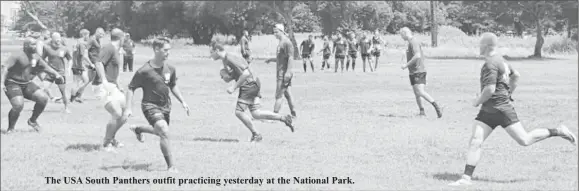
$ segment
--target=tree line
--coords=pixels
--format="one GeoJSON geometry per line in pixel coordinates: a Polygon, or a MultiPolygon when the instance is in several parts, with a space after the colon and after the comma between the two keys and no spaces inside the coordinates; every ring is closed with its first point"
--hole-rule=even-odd
{"type": "MultiPolygon", "coordinates": [[[[58,31],[69,37],[77,37],[79,29],[86,28],[92,32],[99,27],[109,29],[117,27],[129,32],[134,40],[144,39],[156,35],[193,38],[194,44],[209,44],[215,34],[233,35],[240,40],[242,31],[246,30],[253,34],[270,34],[274,23],[285,23],[291,40],[296,44],[293,32],[320,32],[325,35],[342,33],[379,30],[384,33],[396,33],[401,27],[407,27],[418,33],[429,32],[433,26],[447,25],[454,26],[471,35],[486,31],[501,33],[512,31],[520,35],[525,31],[531,32],[537,36],[537,47],[542,47],[543,35],[550,30],[565,32],[570,38],[572,31],[577,30],[577,1],[528,1],[524,2],[510,1],[359,1],[132,1],[24,1],[15,26],[15,30],[26,30],[27,26],[35,21],[29,13],[36,15],[51,31],[58,31]],[[434,19],[431,19],[431,3],[434,4],[434,19]]],[[[534,53],[540,57],[540,48],[534,53]]]]}

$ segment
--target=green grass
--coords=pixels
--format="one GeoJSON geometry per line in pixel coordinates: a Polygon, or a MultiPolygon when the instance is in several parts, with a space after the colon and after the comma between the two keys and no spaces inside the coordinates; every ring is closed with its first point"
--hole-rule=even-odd
{"type": "MultiPolygon", "coordinates": [[[[102,101],[97,101],[88,87],[85,103],[71,105],[72,114],[62,115],[62,104],[51,102],[39,120],[46,130],[40,134],[31,132],[25,121],[30,116],[33,103],[27,101],[17,126],[17,133],[10,135],[0,135],[1,175],[0,189],[5,190],[190,190],[194,189],[211,190],[225,189],[230,190],[454,190],[578,190],[578,149],[561,138],[553,138],[528,147],[521,147],[499,127],[483,146],[483,156],[475,172],[475,185],[464,188],[452,188],[445,185],[459,177],[463,170],[472,122],[478,110],[469,104],[478,89],[478,74],[481,61],[467,60],[427,60],[428,90],[444,108],[445,113],[443,119],[436,119],[433,108],[426,106],[428,118],[415,117],[418,111],[409,83],[407,71],[403,71],[397,66],[386,63],[399,63],[399,58],[393,56],[383,59],[376,73],[362,73],[360,60],[356,72],[336,73],[316,70],[320,67],[320,57],[315,57],[316,73],[303,73],[300,63],[293,68],[296,73],[292,88],[299,114],[295,133],[291,133],[283,124],[255,122],[257,130],[264,135],[264,141],[256,144],[249,143],[250,134],[234,115],[236,94],[226,94],[227,85],[219,79],[220,62],[195,57],[206,56],[207,50],[179,48],[171,52],[170,64],[176,65],[181,89],[192,111],[189,118],[174,99],[170,132],[174,157],[181,174],[171,174],[164,171],[165,164],[159,149],[158,138],[145,134],[145,143],[139,143],[128,129],[128,125],[147,124],[138,106],[142,94],[140,90],[135,94],[134,115],[116,137],[126,145],[115,154],[102,151],[99,146],[103,138],[108,115],[103,109],[102,101]],[[331,176],[351,177],[355,185],[238,185],[217,186],[213,185],[85,185],[46,185],[46,176],[59,177],[84,177],[163,178],[167,177],[186,178],[208,177],[217,178],[233,178],[322,177],[331,176]]],[[[520,85],[514,97],[518,115],[527,129],[551,127],[563,122],[576,134],[578,121],[577,56],[547,62],[530,60],[509,62],[522,73],[520,85]]],[[[275,85],[275,65],[267,65],[259,61],[251,66],[262,79],[262,109],[273,109],[275,85]]],[[[138,46],[135,64],[138,69],[152,54],[151,49],[138,46]]],[[[9,105],[6,96],[2,93],[0,110],[2,129],[6,128],[9,105]]],[[[131,77],[131,73],[121,73],[121,83],[126,85],[131,77]]],[[[285,103],[281,113],[289,113],[285,103]]],[[[2,45],[2,52],[9,49],[2,45]]]]}

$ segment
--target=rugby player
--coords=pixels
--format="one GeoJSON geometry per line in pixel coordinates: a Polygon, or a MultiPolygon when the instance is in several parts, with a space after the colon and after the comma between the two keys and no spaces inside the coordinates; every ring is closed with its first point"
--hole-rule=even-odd
{"type": "Polygon", "coordinates": [[[277,78],[275,98],[274,113],[279,113],[283,101],[282,96],[284,96],[287,100],[290,111],[293,117],[297,117],[295,109],[294,101],[290,90],[291,82],[293,75],[293,70],[292,72],[294,61],[293,56],[294,52],[293,45],[287,35],[284,31],[284,26],[281,24],[276,24],[274,28],[274,33],[275,37],[279,40],[279,44],[277,48],[277,58],[274,58],[266,60],[266,63],[275,62],[277,63],[277,78]]]}
{"type": "Polygon", "coordinates": [[[247,30],[244,30],[243,33],[243,35],[240,41],[241,50],[241,54],[248,64],[251,64],[251,51],[249,47],[249,35],[247,30]]]}
{"type": "Polygon", "coordinates": [[[373,49],[372,46],[372,41],[368,36],[367,34],[363,34],[363,35],[359,43],[360,47],[361,56],[363,64],[363,72],[366,72],[366,64],[368,64],[368,66],[371,72],[373,71],[371,61],[372,63],[371,50],[373,49]]]}
{"type": "Polygon", "coordinates": [[[350,65],[350,61],[352,64],[352,71],[356,70],[355,69],[355,65],[357,57],[359,45],[358,39],[357,41],[354,33],[351,33],[348,40],[347,39],[348,47],[348,54],[346,64],[346,70],[347,72],[350,65]]]}
{"type": "Polygon", "coordinates": [[[127,72],[127,68],[129,72],[133,72],[133,66],[134,60],[133,60],[135,52],[135,44],[131,38],[130,33],[126,33],[125,37],[125,41],[124,41],[122,46],[125,54],[124,53],[123,66],[123,72],[127,72]]]}
{"type": "Polygon", "coordinates": [[[334,43],[333,48],[333,53],[331,54],[335,55],[335,71],[337,74],[338,68],[338,63],[341,63],[341,72],[345,71],[344,70],[344,60],[348,51],[348,45],[346,41],[342,38],[343,34],[339,34],[337,35],[337,39],[334,43]]]}
{"type": "Polygon", "coordinates": [[[400,30],[401,38],[408,42],[408,47],[406,51],[407,63],[402,64],[401,68],[404,69],[408,68],[409,72],[410,83],[413,89],[416,100],[418,106],[420,111],[419,116],[425,116],[425,112],[422,103],[422,98],[429,102],[434,108],[437,114],[438,118],[442,118],[442,111],[440,107],[430,95],[425,91],[426,79],[426,75],[425,60],[421,45],[414,37],[413,39],[412,32],[406,26],[400,30]]]}
{"type": "Polygon", "coordinates": [[[267,120],[275,120],[283,122],[289,127],[292,132],[295,130],[292,124],[292,115],[286,115],[284,116],[273,112],[260,110],[260,104],[256,100],[261,97],[260,93],[261,87],[260,80],[254,73],[246,62],[241,57],[225,52],[224,47],[219,44],[213,44],[211,52],[211,57],[215,60],[222,60],[223,64],[223,70],[232,72],[222,72],[222,79],[227,82],[233,79],[236,81],[233,86],[229,87],[226,91],[231,95],[235,90],[239,89],[238,99],[235,111],[235,114],[245,126],[249,129],[252,134],[251,142],[258,142],[262,140],[262,136],[256,131],[250,117],[260,120],[264,119],[267,120]],[[251,112],[251,116],[244,112],[248,110],[251,112]]]}
{"type": "Polygon", "coordinates": [[[2,80],[1,87],[9,100],[12,108],[8,114],[8,128],[6,133],[12,133],[15,127],[17,121],[24,106],[24,98],[35,102],[34,108],[31,116],[27,123],[30,126],[37,131],[41,131],[41,127],[37,121],[38,118],[46,107],[49,98],[41,88],[37,84],[32,81],[35,77],[35,73],[42,70],[53,76],[57,79],[63,80],[63,76],[53,69],[37,54],[36,44],[38,41],[31,37],[27,37],[24,41],[22,50],[13,54],[6,60],[2,74],[2,80]],[[32,62],[38,62],[36,67],[32,66],[32,62]]]}
{"type": "Polygon", "coordinates": [[[510,136],[522,146],[528,146],[551,137],[560,137],[569,141],[576,146],[577,144],[577,138],[566,126],[561,125],[557,128],[548,129],[544,128],[535,129],[529,132],[525,129],[519,120],[516,112],[509,98],[517,86],[520,75],[510,64],[505,63],[502,56],[497,52],[498,39],[496,35],[492,33],[483,33],[480,43],[480,54],[485,57],[485,62],[481,69],[480,79],[481,95],[476,98],[473,103],[474,107],[482,106],[474,122],[464,173],[459,180],[450,184],[451,186],[468,185],[472,184],[471,179],[475,168],[481,157],[481,147],[484,142],[497,126],[503,127],[510,136]]]}
{"type": "Polygon", "coordinates": [[[314,71],[314,67],[312,57],[312,52],[314,51],[315,45],[313,41],[313,36],[309,34],[308,39],[307,39],[303,41],[302,42],[300,46],[300,51],[302,56],[304,72],[306,72],[307,66],[307,61],[311,62],[310,63],[311,69],[313,73],[314,71]]]}
{"type": "MultiPolygon", "coordinates": [[[[93,65],[90,65],[87,71],[88,77],[94,88],[96,86],[95,90],[99,99],[105,96],[105,92],[101,89],[102,80],[97,73],[96,68],[93,68],[93,66],[97,61],[101,50],[101,39],[105,33],[104,29],[98,27],[95,31],[94,36],[90,37],[86,45],[88,49],[88,54],[89,60],[93,65]]],[[[81,97],[85,90],[88,85],[84,85],[86,86],[82,86],[72,94],[76,97],[81,97]]]]}
{"type": "Polygon", "coordinates": [[[107,112],[111,115],[111,119],[107,124],[106,134],[103,143],[103,148],[107,151],[114,151],[114,147],[121,147],[124,145],[114,138],[117,132],[126,122],[126,118],[123,118],[123,114],[126,104],[125,96],[119,86],[120,60],[119,50],[121,49],[121,43],[125,35],[122,30],[116,28],[111,31],[111,43],[103,45],[95,62],[95,66],[97,74],[102,80],[103,89],[105,92],[106,97],[104,97],[104,106],[107,112]]]}
{"type": "Polygon", "coordinates": [[[134,75],[129,85],[126,94],[126,99],[127,107],[121,116],[125,119],[132,115],[132,103],[134,92],[137,88],[142,88],[143,92],[143,97],[141,103],[141,109],[150,126],[135,126],[130,128],[136,135],[138,141],[143,142],[143,138],[142,133],[147,133],[157,135],[160,139],[160,148],[168,167],[168,171],[177,171],[174,165],[170,147],[169,134],[169,129],[171,106],[171,99],[169,93],[170,92],[176,97],[189,116],[189,107],[185,101],[177,84],[176,70],[174,66],[168,64],[167,61],[171,47],[169,39],[162,37],[154,40],[153,44],[154,58],[145,63],[134,75]]]}
{"type": "Polygon", "coordinates": [[[52,83],[56,84],[61,94],[64,106],[64,113],[70,113],[68,105],[68,101],[66,89],[66,72],[72,64],[72,56],[66,47],[64,47],[63,40],[59,33],[56,32],[52,34],[50,43],[45,45],[43,48],[43,59],[47,60],[49,65],[63,77],[61,78],[55,78],[55,76],[47,75],[43,82],[47,95],[49,95],[49,91],[48,89],[52,83]]]}
{"type": "Polygon", "coordinates": [[[330,69],[330,66],[329,59],[332,53],[330,46],[331,41],[329,40],[328,36],[324,36],[323,40],[324,40],[323,48],[322,49],[319,53],[323,53],[323,57],[322,66],[321,70],[324,70],[324,67],[327,67],[327,69],[330,69]]]}
{"type": "Polygon", "coordinates": [[[372,48],[373,48],[371,53],[373,57],[373,61],[375,62],[374,68],[373,68],[375,72],[377,69],[377,68],[382,49],[384,45],[384,41],[383,40],[380,36],[380,33],[378,29],[376,29],[374,35],[372,39],[372,48]]]}
{"type": "Polygon", "coordinates": [[[71,87],[71,92],[70,101],[71,103],[75,101],[81,103],[82,103],[81,95],[79,90],[82,89],[84,90],[91,82],[88,75],[89,71],[94,69],[94,63],[90,60],[88,52],[88,43],[90,39],[90,32],[86,29],[81,29],[80,34],[81,38],[79,38],[75,47],[74,59],[74,63],[72,68],[72,72],[74,76],[74,82],[76,83],[76,87],[71,87]]]}

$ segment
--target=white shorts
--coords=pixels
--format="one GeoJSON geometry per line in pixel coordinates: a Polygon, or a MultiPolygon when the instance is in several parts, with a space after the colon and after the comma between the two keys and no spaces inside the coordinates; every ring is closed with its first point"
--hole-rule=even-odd
{"type": "Polygon", "coordinates": [[[126,100],[124,93],[115,85],[111,83],[103,83],[103,89],[105,92],[106,93],[104,97],[102,98],[105,105],[109,103],[114,101],[115,102],[121,103],[124,107],[126,100]]]}

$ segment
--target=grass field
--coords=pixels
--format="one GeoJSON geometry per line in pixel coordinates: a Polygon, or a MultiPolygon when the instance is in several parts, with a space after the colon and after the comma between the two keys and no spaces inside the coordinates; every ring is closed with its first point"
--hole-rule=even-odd
{"type": "MultiPolygon", "coordinates": [[[[319,71],[320,57],[315,57],[316,73],[303,73],[301,63],[294,66],[296,74],[292,88],[298,110],[295,133],[291,133],[282,123],[269,123],[255,122],[258,130],[265,137],[262,143],[249,143],[250,134],[234,115],[236,94],[226,94],[227,85],[219,79],[220,62],[190,56],[204,52],[180,49],[171,53],[170,63],[177,67],[180,87],[192,111],[192,115],[188,117],[174,98],[170,135],[172,139],[173,154],[181,174],[171,174],[164,171],[165,164],[159,149],[158,139],[145,134],[145,143],[139,143],[128,129],[128,125],[146,123],[138,105],[142,95],[139,89],[135,97],[134,115],[116,137],[126,145],[116,153],[103,152],[100,148],[108,115],[101,104],[88,89],[85,103],[71,105],[72,114],[63,115],[61,103],[50,103],[39,121],[46,129],[41,133],[34,133],[26,124],[26,119],[30,116],[33,103],[27,101],[14,134],[1,136],[1,190],[8,190],[191,190],[195,189],[210,190],[222,189],[231,190],[504,190],[578,190],[578,149],[561,138],[553,138],[529,147],[521,147],[499,127],[484,145],[483,157],[475,172],[475,184],[469,187],[453,188],[445,185],[459,177],[463,170],[472,121],[478,110],[469,104],[479,89],[478,74],[481,60],[428,60],[428,90],[444,108],[444,118],[436,119],[433,107],[426,107],[428,118],[414,117],[418,112],[408,80],[408,72],[388,63],[399,63],[401,55],[383,57],[377,73],[362,73],[360,60],[356,72],[338,73],[319,71]],[[185,178],[209,177],[216,178],[251,178],[306,177],[321,178],[334,177],[351,177],[355,185],[306,185],[302,184],[238,185],[191,185],[125,184],[79,185],[47,184],[45,177],[88,177],[94,178],[112,177],[153,179],[166,177],[185,178]]],[[[577,55],[541,61],[525,60],[509,62],[523,74],[515,97],[517,111],[527,129],[550,127],[563,123],[577,134],[578,114],[577,55]]],[[[275,65],[268,65],[257,59],[252,67],[262,79],[263,109],[273,110],[275,84],[275,65]]],[[[149,48],[137,47],[136,67],[140,67],[153,54],[149,48]]],[[[1,117],[2,131],[6,130],[7,116],[10,106],[4,93],[1,98],[1,117]]],[[[123,72],[120,83],[127,84],[133,74],[123,72]]],[[[2,45],[3,58],[5,51],[16,48],[2,45]]],[[[289,112],[285,103],[281,113],[289,112]]]]}

